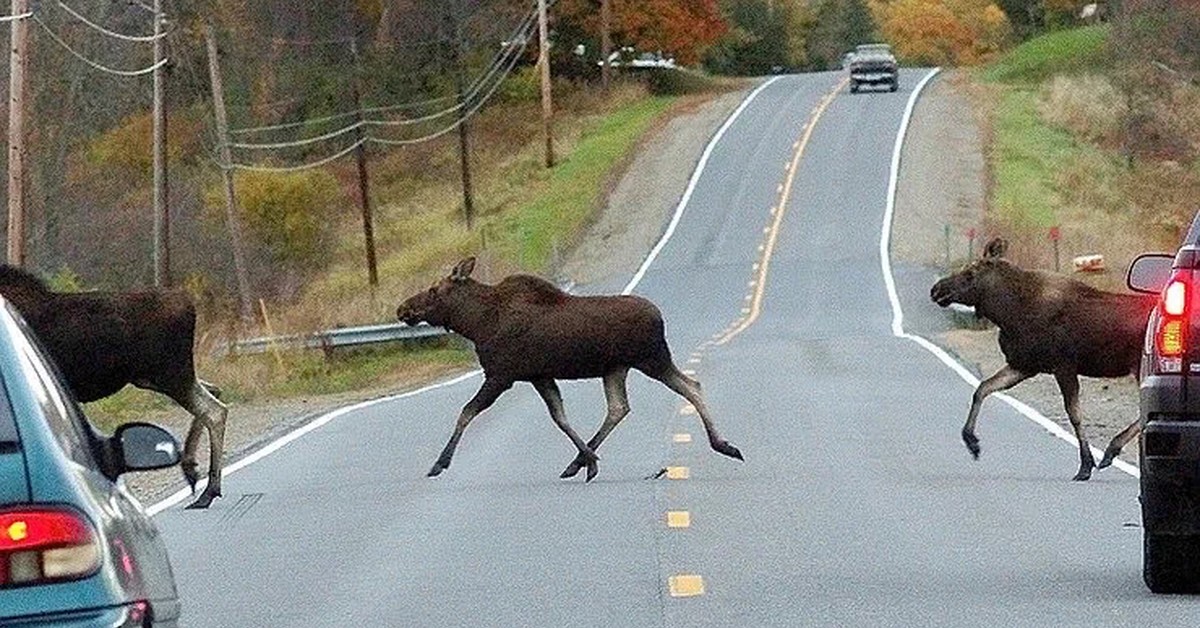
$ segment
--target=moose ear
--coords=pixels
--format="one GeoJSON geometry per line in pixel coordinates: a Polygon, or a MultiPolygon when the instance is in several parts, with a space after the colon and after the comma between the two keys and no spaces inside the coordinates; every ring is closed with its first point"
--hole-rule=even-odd
{"type": "Polygon", "coordinates": [[[993,239],[986,245],[982,255],[985,258],[1001,258],[1005,256],[1008,245],[1007,241],[1000,237],[997,237],[993,239]]]}
{"type": "Polygon", "coordinates": [[[450,279],[454,281],[464,281],[468,279],[474,270],[476,258],[472,256],[461,261],[455,266],[450,275],[450,279]]]}

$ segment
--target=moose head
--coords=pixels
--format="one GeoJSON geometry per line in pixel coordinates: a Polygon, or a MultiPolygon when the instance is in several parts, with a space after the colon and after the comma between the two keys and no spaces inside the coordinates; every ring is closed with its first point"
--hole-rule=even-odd
{"type": "Polygon", "coordinates": [[[941,307],[956,303],[973,307],[978,305],[987,284],[996,271],[1011,266],[1003,257],[1007,250],[1008,242],[997,236],[985,246],[981,258],[967,263],[961,270],[935,283],[930,292],[931,299],[941,307]]]}
{"type": "Polygon", "coordinates": [[[457,263],[448,276],[438,281],[429,288],[410,297],[402,302],[397,309],[396,316],[402,322],[413,325],[424,322],[437,326],[447,326],[451,314],[456,294],[473,283],[470,278],[476,263],[476,257],[469,257],[457,263]]]}

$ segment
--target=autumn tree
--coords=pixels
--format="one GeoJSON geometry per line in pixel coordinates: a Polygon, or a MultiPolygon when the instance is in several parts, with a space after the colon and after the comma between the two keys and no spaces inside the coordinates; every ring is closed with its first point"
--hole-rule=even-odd
{"type": "Polygon", "coordinates": [[[1001,50],[1009,38],[1011,30],[1007,17],[999,7],[990,0],[892,0],[874,2],[872,7],[886,39],[893,43],[900,58],[909,63],[932,65],[967,65],[976,63],[1001,50]]]}

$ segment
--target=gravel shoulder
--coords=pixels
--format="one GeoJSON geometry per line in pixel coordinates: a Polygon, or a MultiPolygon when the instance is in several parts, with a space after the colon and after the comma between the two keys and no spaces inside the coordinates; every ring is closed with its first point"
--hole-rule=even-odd
{"type": "MultiPolygon", "coordinates": [[[[983,125],[966,92],[968,77],[948,71],[928,85],[916,106],[903,152],[893,229],[892,256],[897,263],[917,266],[929,273],[941,275],[946,272],[945,226],[962,242],[961,234],[969,228],[985,224],[986,196],[983,125]]],[[[1138,389],[1132,377],[1112,380],[1081,378],[1081,401],[1085,418],[1084,428],[1091,444],[1103,450],[1112,436],[1137,417],[1138,389]]],[[[997,330],[957,329],[948,314],[943,322],[914,329],[955,354],[958,359],[980,376],[991,375],[1005,363],[997,342],[997,330]]],[[[1056,383],[1050,375],[1039,375],[1008,392],[1070,430],[1070,427],[1056,383]]],[[[907,302],[927,302],[928,285],[904,285],[907,302]]],[[[1136,446],[1130,443],[1121,457],[1136,463],[1136,446]]],[[[979,430],[986,449],[988,423],[983,419],[979,430]]],[[[964,260],[966,251],[951,251],[951,260],[964,260]]],[[[1064,477],[1068,477],[1075,464],[1064,459],[1064,477]]],[[[964,393],[961,421],[964,417],[971,398],[964,393]]]]}
{"type": "MultiPolygon", "coordinates": [[[[745,89],[724,93],[683,97],[664,120],[642,140],[641,146],[613,181],[605,202],[573,251],[566,255],[561,273],[577,283],[595,285],[623,281],[635,271],[661,235],[708,141],[746,94],[745,89]]],[[[383,388],[330,395],[318,395],[230,406],[226,434],[226,466],[260,447],[336,408],[411,390],[460,372],[464,369],[431,368],[406,374],[405,379],[383,388]]],[[[150,504],[185,486],[177,468],[128,476],[127,484],[138,498],[150,504]]],[[[179,408],[145,417],[171,430],[182,442],[191,418],[179,408]]],[[[200,470],[207,469],[207,438],[202,439],[200,450],[200,470]]],[[[237,476],[223,483],[226,495],[236,493],[237,476]]],[[[454,410],[447,409],[447,430],[454,410]]]]}

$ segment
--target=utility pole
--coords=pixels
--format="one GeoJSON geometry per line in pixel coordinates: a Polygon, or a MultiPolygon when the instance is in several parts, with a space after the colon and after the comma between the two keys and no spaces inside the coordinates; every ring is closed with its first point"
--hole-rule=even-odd
{"type": "Polygon", "coordinates": [[[601,0],[601,44],[602,66],[602,86],[606,89],[609,87],[611,79],[611,64],[610,60],[612,44],[611,39],[612,14],[611,13],[611,0],[601,0]]]}
{"type": "Polygon", "coordinates": [[[373,217],[370,198],[365,137],[361,126],[362,118],[361,88],[360,83],[362,74],[357,39],[357,35],[352,37],[350,43],[354,64],[354,75],[351,87],[358,126],[355,131],[356,140],[358,144],[355,152],[356,156],[359,191],[359,201],[362,218],[369,286],[374,290],[379,284],[373,224],[373,217]]]}
{"type": "MultiPolygon", "coordinates": [[[[159,65],[153,73],[153,246],[154,286],[161,288],[171,286],[169,236],[170,232],[166,146],[167,140],[167,116],[164,96],[165,84],[165,65],[159,65]]],[[[153,59],[156,64],[164,58],[165,48],[162,32],[165,17],[161,11],[161,0],[154,0],[153,7],[154,28],[153,59]]]]}
{"type": "Polygon", "coordinates": [[[539,36],[540,42],[538,63],[540,67],[543,126],[546,144],[545,151],[545,164],[548,169],[554,167],[555,162],[554,155],[552,122],[553,110],[552,100],[548,32],[548,21],[546,0],[538,0],[537,4],[539,25],[539,36]]]}
{"type": "MultiPolygon", "coordinates": [[[[12,265],[21,266],[25,263],[24,221],[25,199],[24,189],[25,177],[25,78],[28,54],[28,18],[17,18],[10,21],[11,40],[10,61],[10,95],[8,139],[9,143],[8,166],[8,189],[7,262],[12,265]]],[[[29,13],[29,0],[11,0],[11,16],[21,16],[29,13]]]]}
{"type": "Polygon", "coordinates": [[[215,32],[211,22],[205,21],[205,34],[216,121],[218,134],[221,165],[225,186],[226,218],[230,236],[238,287],[240,314],[243,321],[253,321],[253,308],[247,271],[243,252],[240,226],[238,217],[233,175],[232,158],[229,141],[229,129],[218,57],[218,51],[215,32]]]}
{"type": "Polygon", "coordinates": [[[454,50],[455,72],[459,118],[458,128],[460,161],[465,221],[469,230],[473,229],[473,221],[474,215],[470,160],[469,127],[467,117],[468,106],[465,100],[465,43],[462,31],[462,23],[461,0],[453,0],[452,16],[454,31],[454,50]]]}

